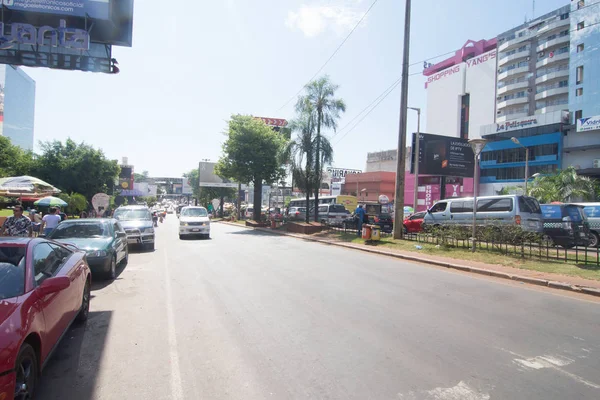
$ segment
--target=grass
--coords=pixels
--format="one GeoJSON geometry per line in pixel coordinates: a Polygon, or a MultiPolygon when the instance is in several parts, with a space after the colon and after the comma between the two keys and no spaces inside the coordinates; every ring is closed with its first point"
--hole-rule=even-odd
{"type": "Polygon", "coordinates": [[[13,211],[8,209],[0,209],[0,217],[6,217],[11,216],[13,215],[13,211]]]}
{"type": "MultiPolygon", "coordinates": [[[[600,280],[600,267],[596,265],[596,252],[587,258],[589,264],[583,265],[583,254],[579,255],[579,264],[575,260],[575,255],[568,252],[568,261],[546,260],[523,258],[517,255],[504,254],[498,250],[479,249],[474,253],[466,249],[451,247],[438,247],[434,244],[405,240],[396,240],[385,236],[376,246],[382,248],[403,252],[409,252],[428,255],[444,257],[460,260],[479,262],[547,273],[551,273],[594,280],[600,280]],[[422,246],[420,250],[415,246],[422,246]]],[[[364,240],[351,233],[334,233],[340,240],[345,242],[364,245],[364,240]]]]}

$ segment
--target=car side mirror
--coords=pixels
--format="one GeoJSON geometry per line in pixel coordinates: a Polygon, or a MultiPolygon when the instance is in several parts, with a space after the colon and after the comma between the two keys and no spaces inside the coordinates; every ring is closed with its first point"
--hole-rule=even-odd
{"type": "Polygon", "coordinates": [[[431,210],[427,210],[427,213],[430,214],[432,213],[431,210]]]}
{"type": "Polygon", "coordinates": [[[118,231],[116,234],[117,237],[120,238],[126,238],[127,236],[126,232],[124,232],[118,231]]]}
{"type": "Polygon", "coordinates": [[[38,291],[41,297],[61,291],[67,289],[70,285],[70,278],[65,276],[59,277],[49,278],[42,282],[38,289],[38,291]]]}

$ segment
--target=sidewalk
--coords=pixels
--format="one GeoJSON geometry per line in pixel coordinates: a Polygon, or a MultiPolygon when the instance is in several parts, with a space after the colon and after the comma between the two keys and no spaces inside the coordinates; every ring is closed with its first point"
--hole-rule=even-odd
{"type": "MultiPolygon", "coordinates": [[[[395,249],[374,247],[362,244],[348,243],[341,240],[338,236],[329,234],[325,232],[313,235],[303,235],[265,228],[248,228],[275,234],[289,236],[305,240],[343,247],[407,260],[420,263],[425,263],[463,271],[528,283],[553,288],[588,294],[600,297],[600,281],[571,276],[517,268],[468,260],[461,260],[453,258],[408,251],[399,251],[395,249]]],[[[243,225],[222,221],[221,223],[230,224],[239,227],[243,225]]]]}

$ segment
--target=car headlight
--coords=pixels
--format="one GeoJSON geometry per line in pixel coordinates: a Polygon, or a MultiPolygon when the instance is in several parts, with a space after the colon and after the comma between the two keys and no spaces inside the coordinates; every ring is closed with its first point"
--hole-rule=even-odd
{"type": "Polygon", "coordinates": [[[107,256],[107,252],[104,250],[89,250],[86,252],[88,257],[103,257],[107,256]]]}
{"type": "Polygon", "coordinates": [[[151,228],[147,228],[143,231],[146,233],[154,233],[154,228],[150,227],[151,228]]]}
{"type": "Polygon", "coordinates": [[[186,226],[189,225],[185,222],[180,222],[180,226],[186,226]]]}

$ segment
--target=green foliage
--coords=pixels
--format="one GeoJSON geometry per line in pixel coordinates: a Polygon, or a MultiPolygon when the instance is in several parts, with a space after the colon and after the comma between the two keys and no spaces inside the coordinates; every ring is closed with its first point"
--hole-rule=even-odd
{"type": "MultiPolygon", "coordinates": [[[[279,180],[285,176],[285,171],[282,167],[285,144],[285,139],[278,133],[274,131],[261,120],[249,116],[233,115],[230,120],[227,135],[227,139],[223,145],[223,153],[215,168],[215,173],[219,176],[239,182],[253,183],[255,188],[254,202],[257,206],[262,203],[262,187],[263,183],[270,184],[279,180]]],[[[260,219],[260,207],[255,207],[258,212],[253,213],[256,221],[260,219]]]]}
{"type": "Polygon", "coordinates": [[[141,202],[145,202],[150,207],[154,206],[157,202],[157,198],[154,196],[148,196],[144,197],[136,197],[136,201],[141,202]]]}
{"type": "Polygon", "coordinates": [[[11,143],[10,139],[4,136],[0,135],[0,177],[18,176],[25,175],[30,175],[31,170],[33,163],[33,154],[30,152],[23,151],[20,147],[16,146],[11,143]]]}
{"type": "Polygon", "coordinates": [[[134,175],[134,181],[139,183],[148,182],[149,178],[149,172],[147,171],[143,171],[142,174],[136,173],[132,174],[134,175]]]}
{"type": "Polygon", "coordinates": [[[61,193],[57,196],[68,204],[63,210],[66,213],[70,215],[79,215],[83,211],[88,209],[88,203],[86,199],[82,194],[78,193],[71,193],[70,195],[66,193],[61,193]]]}
{"type": "Polygon", "coordinates": [[[102,151],[82,143],[78,144],[68,138],[64,144],[59,141],[41,143],[42,154],[37,157],[32,171],[32,175],[44,180],[59,188],[64,192],[75,192],[83,194],[88,200],[95,194],[101,192],[107,193],[113,188],[114,182],[120,171],[117,161],[107,159],[102,151]]]}
{"type": "MultiPolygon", "coordinates": [[[[514,225],[504,225],[496,224],[491,221],[476,227],[476,239],[480,242],[486,242],[501,249],[501,245],[507,245],[520,246],[529,243],[541,243],[541,235],[531,232],[524,231],[520,226],[514,225]]],[[[452,247],[456,241],[460,241],[469,240],[472,236],[472,227],[461,225],[445,225],[434,227],[427,227],[426,231],[428,235],[433,236],[441,246],[448,247],[452,247]]]]}
{"type": "Polygon", "coordinates": [[[536,198],[542,204],[554,202],[565,202],[581,200],[588,201],[594,200],[596,195],[597,185],[596,181],[588,177],[578,175],[577,170],[571,166],[554,174],[541,176],[537,177],[532,183],[528,189],[528,194],[536,198]]]}

